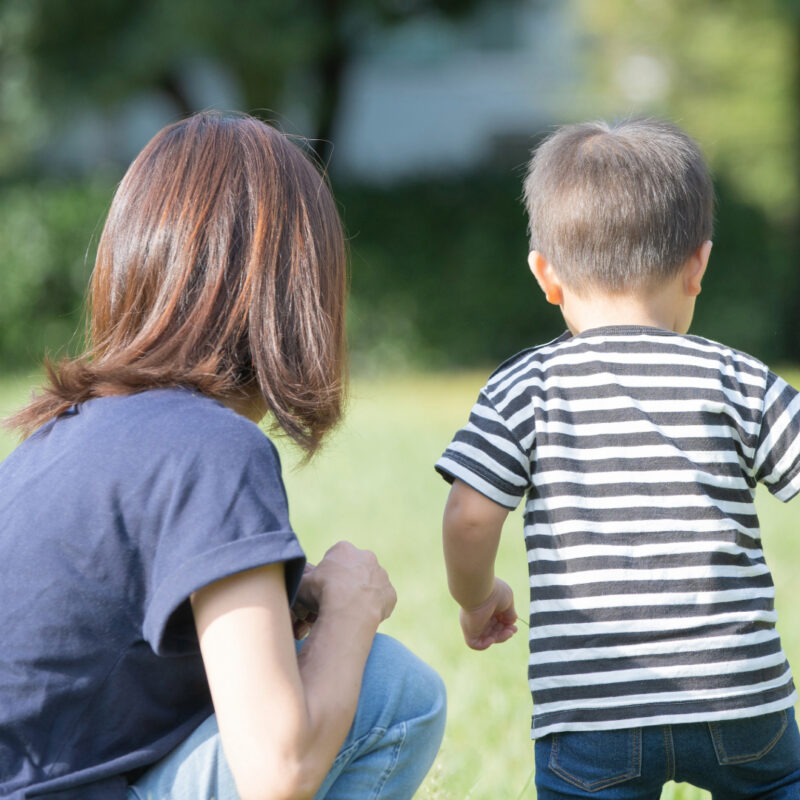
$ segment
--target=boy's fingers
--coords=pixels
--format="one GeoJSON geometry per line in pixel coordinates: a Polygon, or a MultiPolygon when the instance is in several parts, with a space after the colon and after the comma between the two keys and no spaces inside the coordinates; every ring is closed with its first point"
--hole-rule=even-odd
{"type": "Polygon", "coordinates": [[[466,626],[463,631],[465,642],[470,648],[479,651],[487,650],[492,644],[498,644],[507,641],[515,635],[518,631],[517,626],[512,623],[504,623],[495,616],[490,619],[487,624],[477,631],[472,631],[466,626]]]}

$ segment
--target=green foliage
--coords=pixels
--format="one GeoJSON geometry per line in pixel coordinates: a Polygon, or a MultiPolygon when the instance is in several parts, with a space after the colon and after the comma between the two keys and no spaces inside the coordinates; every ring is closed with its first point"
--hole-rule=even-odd
{"type": "MultiPolygon", "coordinates": [[[[549,340],[564,330],[558,309],[546,304],[528,270],[526,220],[520,198],[520,176],[500,170],[447,181],[418,181],[386,187],[339,185],[336,193],[349,235],[352,267],[349,335],[356,369],[496,364],[523,348],[549,340]]],[[[104,214],[114,189],[111,176],[65,182],[47,181],[0,186],[0,249],[4,255],[0,278],[0,363],[15,368],[40,360],[43,352],[63,349],[70,341],[78,347],[82,302],[104,214]]],[[[773,362],[800,357],[791,299],[798,294],[798,279],[787,234],[759,206],[741,201],[727,183],[721,182],[715,246],[692,330],[773,362]]]]}
{"type": "Polygon", "coordinates": [[[26,41],[30,24],[30,8],[25,0],[0,0],[0,175],[20,170],[22,158],[42,144],[47,126],[43,105],[33,90],[26,41]]]}
{"type": "MultiPolygon", "coordinates": [[[[347,37],[346,46],[353,50],[357,44],[354,34],[363,33],[364,25],[397,23],[419,15],[438,13],[459,17],[476,6],[479,0],[418,0],[409,3],[396,0],[313,0],[300,4],[285,0],[240,0],[226,5],[209,0],[78,0],[66,3],[55,0],[32,0],[27,4],[29,19],[26,47],[36,70],[38,87],[47,97],[72,96],[78,88],[103,103],[143,88],[155,87],[187,57],[211,56],[230,66],[245,85],[248,102],[274,99],[287,74],[310,63],[329,47],[332,39],[340,34],[347,37]]],[[[3,0],[0,7],[14,4],[17,0],[3,0]]]]}
{"type": "Polygon", "coordinates": [[[575,0],[573,4],[585,33],[586,80],[578,103],[563,111],[568,119],[577,105],[583,114],[606,116],[651,113],[675,119],[700,142],[716,174],[724,175],[738,194],[766,211],[773,220],[788,221],[798,212],[798,132],[798,17],[792,10],[800,6],[795,0],[765,0],[756,4],[745,0],[656,0],[632,3],[627,0],[575,0]]]}
{"type": "Polygon", "coordinates": [[[798,276],[794,256],[794,242],[786,228],[769,217],[763,208],[756,204],[742,199],[726,180],[717,180],[718,201],[713,249],[701,294],[698,298],[691,332],[711,338],[752,354],[768,362],[796,360],[800,357],[800,343],[795,336],[797,324],[794,298],[798,296],[798,276]]]}
{"type": "Polygon", "coordinates": [[[178,72],[185,59],[213,56],[231,64],[250,90],[257,74],[260,80],[259,101],[274,101],[286,74],[308,59],[318,41],[311,28],[308,13],[292,13],[291,3],[259,0],[240,0],[236,3],[223,4],[190,0],[140,0],[75,0],[69,3],[38,0],[30,3],[30,22],[26,44],[37,87],[43,98],[70,102],[79,91],[87,98],[105,105],[145,89],[168,89],[166,84],[178,78],[178,72]]]}
{"type": "Polygon", "coordinates": [[[352,294],[350,330],[356,362],[371,361],[393,364],[404,361],[424,365],[489,363],[509,356],[521,348],[557,335],[562,327],[558,313],[542,301],[527,266],[528,247],[519,176],[478,174],[448,181],[419,181],[387,187],[339,186],[337,192],[351,239],[352,265],[352,294]]]}
{"type": "MultiPolygon", "coordinates": [[[[651,0],[647,2],[574,0],[570,5],[585,36],[585,73],[577,94],[566,94],[561,119],[652,112],[675,118],[700,141],[715,171],[720,199],[714,252],[693,329],[769,360],[800,358],[797,258],[798,170],[797,97],[800,0],[764,0],[755,12],[749,0],[651,0]]],[[[289,77],[308,89],[308,102],[319,109],[318,130],[329,130],[338,97],[338,79],[366,29],[429,13],[462,14],[481,0],[397,0],[293,3],[250,0],[228,5],[184,0],[77,0],[69,4],[43,0],[0,0],[0,172],[23,174],[24,153],[41,141],[44,130],[76,100],[108,106],[148,87],[172,96],[179,108],[189,104],[179,80],[185,60],[210,55],[231,70],[251,108],[275,107],[289,77]]],[[[338,184],[335,188],[352,241],[352,295],[349,323],[355,364],[384,366],[494,363],[522,348],[549,339],[563,329],[558,311],[544,303],[526,268],[525,218],[519,201],[521,177],[495,164],[482,173],[442,180],[428,179],[382,187],[338,184]]],[[[62,347],[79,323],[79,309],[88,271],[83,257],[111,196],[111,179],[101,176],[60,183],[49,180],[0,184],[0,239],[4,260],[0,276],[0,361],[8,366],[27,363],[45,348],[62,347]]]]}
{"type": "Polygon", "coordinates": [[[71,341],[80,324],[82,302],[92,261],[90,243],[99,230],[111,193],[110,180],[96,178],[85,182],[63,183],[46,181],[34,184],[6,185],[0,191],[0,251],[3,255],[0,277],[0,362],[7,368],[25,366],[40,360],[45,349],[60,350],[71,341]]]}
{"type": "MultiPolygon", "coordinates": [[[[357,363],[405,361],[420,366],[495,364],[525,347],[545,342],[565,329],[558,310],[546,304],[527,267],[526,221],[520,200],[520,176],[512,174],[480,174],[447,182],[417,182],[385,188],[345,186],[337,191],[352,238],[352,307],[350,333],[357,363]]],[[[798,278],[792,257],[792,242],[782,225],[770,220],[761,206],[741,200],[728,183],[720,180],[715,244],[702,295],[698,300],[693,331],[771,361],[797,358],[800,350],[793,333],[796,323],[791,300],[797,293],[798,278]]]]}
{"type": "MultiPolygon", "coordinates": [[[[559,332],[560,316],[541,301],[527,268],[525,222],[516,178],[477,176],[454,182],[418,182],[385,189],[343,185],[336,194],[351,237],[352,275],[349,327],[354,360],[358,366],[438,365],[452,363],[489,363],[559,332]]],[[[97,239],[113,188],[111,179],[99,177],[88,181],[18,183],[0,188],[0,247],[5,256],[0,276],[0,331],[0,362],[14,368],[40,359],[42,351],[63,348],[79,325],[81,305],[92,262],[91,241],[97,239]]]]}

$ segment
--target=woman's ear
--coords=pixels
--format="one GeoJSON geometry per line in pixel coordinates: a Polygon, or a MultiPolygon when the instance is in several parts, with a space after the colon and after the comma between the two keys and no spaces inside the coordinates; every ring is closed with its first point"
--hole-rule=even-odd
{"type": "Polygon", "coordinates": [[[691,297],[695,297],[700,294],[702,280],[706,270],[712,246],[711,240],[706,240],[695,250],[684,265],[684,290],[687,295],[691,297]]]}
{"type": "Polygon", "coordinates": [[[548,303],[560,306],[563,304],[563,291],[561,282],[551,264],[540,252],[534,250],[529,253],[528,260],[529,268],[543,292],[548,303]]]}

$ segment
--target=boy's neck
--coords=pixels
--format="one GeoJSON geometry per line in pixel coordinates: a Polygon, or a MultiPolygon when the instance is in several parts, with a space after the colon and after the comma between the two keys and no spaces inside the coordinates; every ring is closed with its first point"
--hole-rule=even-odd
{"type": "Polygon", "coordinates": [[[582,296],[565,289],[561,309],[567,325],[573,334],[597,328],[615,326],[637,326],[659,328],[685,334],[688,330],[694,307],[694,298],[689,298],[682,292],[678,281],[670,281],[655,291],[642,294],[605,294],[595,291],[582,296]]]}

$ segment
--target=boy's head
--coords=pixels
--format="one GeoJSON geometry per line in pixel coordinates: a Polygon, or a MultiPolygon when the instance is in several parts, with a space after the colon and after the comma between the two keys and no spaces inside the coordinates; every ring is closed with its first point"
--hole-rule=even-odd
{"type": "Polygon", "coordinates": [[[602,121],[563,126],[537,147],[523,189],[529,220],[531,250],[542,253],[565,284],[580,295],[595,289],[611,295],[647,291],[672,278],[684,263],[712,235],[714,195],[710,176],[701,153],[691,138],[673,124],[653,119],[633,119],[610,125],[602,121]]]}

